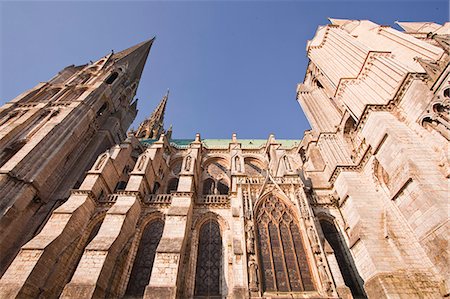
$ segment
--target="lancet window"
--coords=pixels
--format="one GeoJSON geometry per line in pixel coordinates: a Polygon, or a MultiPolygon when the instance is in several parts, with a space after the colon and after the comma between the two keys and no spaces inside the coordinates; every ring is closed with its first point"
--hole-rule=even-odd
{"type": "Polygon", "coordinates": [[[225,195],[229,193],[229,170],[225,163],[220,159],[218,159],[210,163],[205,166],[205,170],[203,173],[203,186],[202,190],[204,195],[208,195],[217,194],[225,195]]]}
{"type": "Polygon", "coordinates": [[[203,183],[203,194],[205,195],[218,194],[224,195],[228,194],[229,190],[228,184],[224,180],[220,180],[216,182],[215,180],[211,178],[207,178],[203,183]]]}
{"type": "Polygon", "coordinates": [[[314,287],[311,276],[310,268],[303,244],[299,226],[296,218],[288,206],[275,196],[270,196],[265,198],[258,208],[256,214],[260,264],[262,280],[262,287],[265,292],[289,292],[312,291],[314,287]]]}
{"type": "Polygon", "coordinates": [[[167,187],[167,193],[175,192],[177,191],[179,179],[177,178],[173,178],[169,180],[167,187]]]}
{"type": "Polygon", "coordinates": [[[158,194],[159,188],[160,188],[160,184],[157,182],[154,183],[154,184],[152,193],[154,194],[158,194]]]}
{"type": "Polygon", "coordinates": [[[115,81],[118,76],[118,73],[117,72],[113,72],[105,81],[107,84],[111,84],[115,81]]]}
{"type": "Polygon", "coordinates": [[[58,113],[58,111],[47,110],[42,113],[35,119],[18,135],[16,139],[12,140],[0,154],[0,166],[1,166],[14,156],[43,126],[53,117],[55,117],[58,113]]]}
{"type": "Polygon", "coordinates": [[[163,232],[164,224],[163,220],[156,220],[151,222],[146,226],[142,236],[131,273],[126,292],[127,297],[128,296],[142,297],[149,282],[157,248],[163,232]]]}
{"type": "Polygon", "coordinates": [[[203,183],[203,194],[214,194],[215,186],[215,181],[211,178],[207,178],[203,183]]]}
{"type": "Polygon", "coordinates": [[[61,89],[59,88],[51,88],[53,89],[37,90],[31,92],[21,100],[21,103],[38,102],[46,102],[58,93],[61,89]]]}
{"type": "Polygon", "coordinates": [[[68,101],[66,102],[72,101],[80,97],[87,89],[88,88],[80,88],[73,90],[69,90],[65,91],[65,93],[57,99],[56,100],[57,102],[68,101]]]}
{"type": "Polygon", "coordinates": [[[336,228],[335,225],[325,220],[321,220],[320,223],[323,232],[326,239],[332,248],[345,283],[350,289],[354,297],[365,298],[366,296],[364,291],[361,285],[363,282],[357,271],[348,248],[343,243],[341,235],[336,228]]]}
{"type": "Polygon", "coordinates": [[[220,296],[221,283],[222,255],[222,239],[219,225],[216,221],[211,219],[202,225],[199,236],[197,262],[195,278],[195,288],[194,295],[200,298],[215,296],[220,296]]]}

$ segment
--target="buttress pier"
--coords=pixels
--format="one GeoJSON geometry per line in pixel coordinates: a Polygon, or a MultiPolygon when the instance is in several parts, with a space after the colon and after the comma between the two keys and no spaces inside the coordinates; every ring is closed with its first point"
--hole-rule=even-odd
{"type": "Polygon", "coordinates": [[[22,245],[40,230],[52,211],[68,199],[71,188],[79,188],[86,172],[92,165],[99,154],[112,146],[125,140],[127,130],[137,114],[137,102],[133,100],[153,39],[118,53],[111,53],[90,64],[78,66],[68,66],[48,82],[42,83],[20,95],[0,108],[0,188],[1,192],[0,211],[0,274],[4,272],[22,245]]]}

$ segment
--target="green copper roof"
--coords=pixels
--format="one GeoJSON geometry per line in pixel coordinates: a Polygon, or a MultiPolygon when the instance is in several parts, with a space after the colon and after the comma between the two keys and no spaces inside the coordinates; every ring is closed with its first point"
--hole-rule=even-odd
{"type": "MultiPolygon", "coordinates": [[[[267,144],[267,139],[237,139],[238,143],[241,143],[243,149],[254,149],[263,147],[267,144]]],[[[203,139],[202,144],[207,148],[214,148],[227,149],[232,139],[203,139]]],[[[176,147],[181,148],[187,148],[195,139],[170,139],[170,144],[176,147]]],[[[288,149],[291,148],[296,147],[300,144],[300,140],[277,139],[276,142],[281,144],[282,148],[288,149]]],[[[150,145],[157,141],[156,139],[144,139],[140,141],[144,144],[150,145]]]]}

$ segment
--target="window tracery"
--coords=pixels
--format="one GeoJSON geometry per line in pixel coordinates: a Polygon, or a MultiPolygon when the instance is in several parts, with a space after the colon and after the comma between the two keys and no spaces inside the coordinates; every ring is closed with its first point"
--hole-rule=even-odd
{"type": "Polygon", "coordinates": [[[229,190],[229,171],[225,165],[225,163],[216,160],[206,165],[203,174],[203,185],[202,190],[204,195],[217,195],[219,194],[224,195],[228,194],[229,190]]]}
{"type": "Polygon", "coordinates": [[[55,96],[59,91],[60,93],[61,88],[51,88],[49,89],[43,89],[32,91],[21,100],[21,103],[42,102],[46,102],[55,96]]]}
{"type": "Polygon", "coordinates": [[[262,202],[257,211],[257,230],[262,281],[264,291],[275,292],[287,292],[310,291],[314,290],[309,264],[306,255],[303,244],[299,226],[291,210],[280,200],[273,196],[269,196],[262,202]]]}
{"type": "Polygon", "coordinates": [[[131,273],[126,292],[126,295],[131,296],[142,297],[144,293],[145,289],[149,282],[154,261],[157,247],[162,236],[164,226],[164,222],[161,220],[155,220],[147,225],[142,235],[141,239],[131,273]]]}
{"type": "Polygon", "coordinates": [[[179,159],[174,162],[173,163],[171,167],[171,168],[173,175],[178,176],[180,174],[182,166],[182,159],[179,159]]]}
{"type": "Polygon", "coordinates": [[[87,89],[88,88],[79,88],[75,89],[69,89],[65,91],[64,92],[62,95],[55,99],[56,102],[61,102],[65,101],[69,102],[74,100],[80,97],[87,89]]]}
{"type": "Polygon", "coordinates": [[[197,261],[195,280],[195,287],[194,296],[220,296],[220,284],[222,260],[222,239],[219,224],[211,219],[202,225],[199,235],[197,261]]]}

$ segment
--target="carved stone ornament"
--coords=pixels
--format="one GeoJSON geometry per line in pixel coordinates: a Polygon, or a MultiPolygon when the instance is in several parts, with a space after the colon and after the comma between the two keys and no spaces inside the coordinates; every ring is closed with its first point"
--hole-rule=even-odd
{"type": "Polygon", "coordinates": [[[96,166],[95,165],[95,170],[100,170],[100,169],[103,165],[105,162],[107,158],[107,153],[104,153],[100,158],[96,166]]]}
{"type": "Polygon", "coordinates": [[[323,289],[324,289],[327,294],[331,294],[332,292],[332,284],[329,277],[327,272],[326,267],[323,263],[320,263],[318,268],[319,276],[321,280],[323,289]]]}
{"type": "Polygon", "coordinates": [[[192,158],[190,157],[192,156],[187,156],[185,162],[185,171],[190,171],[192,158]]]}
{"type": "Polygon", "coordinates": [[[320,254],[321,251],[320,248],[317,236],[312,226],[309,226],[307,229],[307,233],[311,246],[312,249],[315,254],[320,254]]]}
{"type": "Polygon", "coordinates": [[[237,172],[241,172],[241,164],[239,156],[236,156],[235,161],[235,169],[237,172]]]}
{"type": "Polygon", "coordinates": [[[255,242],[254,233],[254,228],[253,223],[252,221],[248,221],[247,226],[247,231],[246,229],[247,234],[247,238],[246,242],[247,248],[247,252],[253,254],[255,253],[255,247],[254,240],[255,242]]]}
{"type": "Polygon", "coordinates": [[[250,254],[248,263],[249,273],[249,286],[251,291],[258,291],[258,273],[257,275],[258,266],[255,258],[252,254],[251,256],[250,254]]]}
{"type": "Polygon", "coordinates": [[[291,165],[289,161],[289,158],[286,156],[285,155],[283,159],[284,161],[286,170],[289,172],[293,171],[292,170],[291,165]]]}
{"type": "Polygon", "coordinates": [[[143,155],[142,155],[139,161],[137,168],[138,171],[142,171],[143,168],[146,160],[147,158],[145,154],[143,155]]]}

